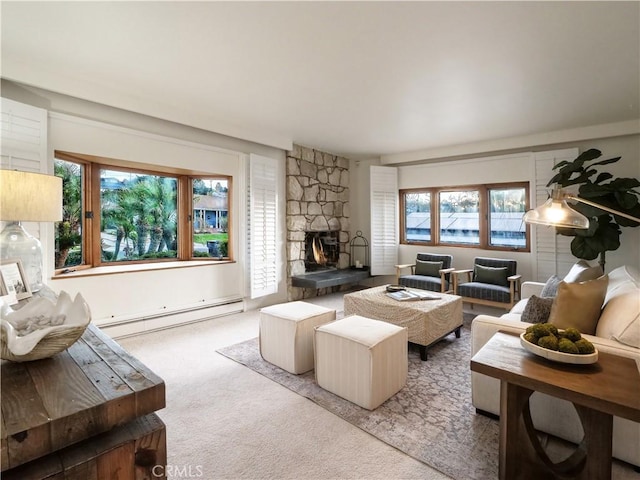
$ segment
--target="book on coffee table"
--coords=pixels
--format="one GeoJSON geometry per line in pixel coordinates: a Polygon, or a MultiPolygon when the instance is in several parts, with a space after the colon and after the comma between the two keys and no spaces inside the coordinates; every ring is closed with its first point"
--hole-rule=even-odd
{"type": "Polygon", "coordinates": [[[437,300],[441,298],[436,295],[426,292],[411,290],[401,290],[403,291],[392,292],[388,292],[387,295],[395,300],[400,301],[409,301],[432,300],[437,300]]]}

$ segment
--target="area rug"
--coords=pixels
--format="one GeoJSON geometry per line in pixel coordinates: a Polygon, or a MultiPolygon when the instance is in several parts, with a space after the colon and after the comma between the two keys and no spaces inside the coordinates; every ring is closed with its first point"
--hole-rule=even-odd
{"type": "Polygon", "coordinates": [[[307,398],[345,420],[414,458],[456,479],[494,479],[498,477],[499,422],[477,414],[471,403],[470,348],[470,323],[473,316],[466,315],[460,339],[451,334],[429,350],[428,362],[421,361],[417,347],[409,350],[409,368],[407,385],[397,394],[373,411],[369,411],[322,389],[316,384],[313,371],[300,375],[293,375],[263,360],[259,353],[257,338],[218,350],[218,352],[307,398]]]}

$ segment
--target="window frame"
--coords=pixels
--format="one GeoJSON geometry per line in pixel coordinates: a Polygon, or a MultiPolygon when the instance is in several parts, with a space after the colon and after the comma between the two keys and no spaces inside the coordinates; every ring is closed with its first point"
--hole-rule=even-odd
{"type": "Polygon", "coordinates": [[[529,252],[531,251],[531,238],[529,225],[525,224],[525,247],[491,245],[491,233],[489,229],[490,201],[490,194],[491,190],[524,189],[524,207],[525,213],[529,208],[530,199],[529,195],[530,187],[529,182],[505,182],[499,183],[446,186],[403,189],[399,189],[400,235],[400,244],[407,245],[470,248],[487,250],[529,252]],[[476,189],[479,193],[478,205],[479,213],[479,244],[457,243],[448,242],[444,243],[440,241],[440,192],[472,191],[476,189]],[[430,194],[430,208],[431,218],[430,222],[431,236],[431,241],[419,241],[407,240],[406,221],[406,194],[430,194]]]}
{"type": "Polygon", "coordinates": [[[229,175],[202,172],[184,171],[179,169],[82,154],[78,154],[55,150],[54,160],[63,160],[83,165],[82,220],[82,237],[83,263],[72,267],[55,268],[54,275],[103,267],[122,267],[122,272],[127,271],[129,266],[183,262],[229,263],[234,261],[233,242],[233,177],[229,175]],[[100,229],[101,217],[100,176],[101,170],[112,170],[159,176],[177,178],[177,245],[176,258],[162,258],[133,260],[124,262],[103,260],[101,254],[101,233],[100,229]],[[195,179],[223,180],[227,182],[228,209],[227,214],[227,233],[228,237],[227,254],[222,260],[218,257],[193,257],[193,183],[195,179]]]}

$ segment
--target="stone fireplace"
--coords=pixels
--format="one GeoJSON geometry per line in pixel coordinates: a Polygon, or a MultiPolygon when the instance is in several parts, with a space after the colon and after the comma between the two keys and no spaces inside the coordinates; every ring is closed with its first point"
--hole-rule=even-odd
{"type": "MultiPolygon", "coordinates": [[[[350,265],[348,249],[350,240],[349,205],[349,159],[294,144],[293,150],[287,152],[286,173],[286,185],[287,261],[288,293],[289,301],[303,298],[303,289],[291,287],[291,277],[321,269],[334,268],[346,268],[350,265]],[[327,261],[323,264],[318,263],[313,254],[313,238],[317,238],[316,244],[321,244],[327,261]]],[[[326,293],[319,290],[319,294],[326,293]]]]}

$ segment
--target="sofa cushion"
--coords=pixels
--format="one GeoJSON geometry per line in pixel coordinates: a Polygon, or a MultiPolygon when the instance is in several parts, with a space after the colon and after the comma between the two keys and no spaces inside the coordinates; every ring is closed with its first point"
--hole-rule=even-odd
{"type": "Polygon", "coordinates": [[[525,298],[518,301],[509,312],[511,314],[516,314],[521,315],[524,311],[528,302],[529,298],[525,298]]]}
{"type": "Polygon", "coordinates": [[[590,266],[585,260],[580,260],[574,264],[563,280],[568,283],[572,283],[583,282],[597,279],[604,274],[600,265],[590,266]]]}
{"type": "Polygon", "coordinates": [[[429,261],[416,260],[415,275],[421,275],[433,277],[439,277],[440,275],[439,271],[443,268],[443,262],[429,261]]]}
{"type": "Polygon", "coordinates": [[[552,305],[554,301],[554,297],[540,297],[533,295],[528,300],[521,317],[521,322],[536,323],[545,323],[548,321],[550,314],[552,305]]]}
{"type": "Polygon", "coordinates": [[[582,333],[594,335],[606,293],[608,282],[608,277],[604,275],[597,279],[584,282],[570,283],[563,281],[559,283],[557,295],[554,300],[549,318],[549,322],[562,330],[570,327],[576,328],[582,333]]]}
{"type": "Polygon", "coordinates": [[[508,286],[508,271],[507,267],[490,267],[476,264],[474,267],[474,282],[491,284],[501,286],[508,286]]]}

